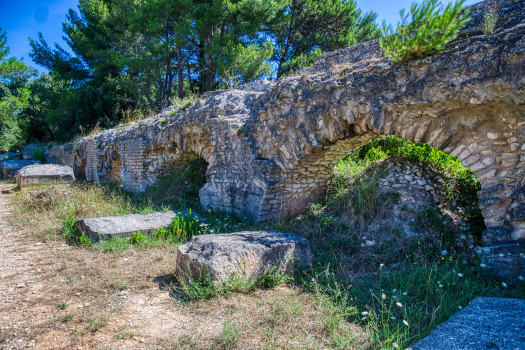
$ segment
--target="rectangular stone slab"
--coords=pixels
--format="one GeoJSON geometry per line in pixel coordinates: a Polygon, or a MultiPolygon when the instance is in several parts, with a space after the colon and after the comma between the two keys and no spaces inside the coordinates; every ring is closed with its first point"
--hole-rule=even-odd
{"type": "MultiPolygon", "coordinates": [[[[78,227],[96,243],[100,239],[106,239],[115,236],[119,236],[128,237],[141,230],[144,235],[152,230],[157,230],[163,227],[167,227],[171,224],[173,216],[174,218],[179,212],[186,216],[187,214],[186,210],[158,212],[147,214],[132,214],[124,216],[116,216],[84,219],[77,221],[78,227]]],[[[196,214],[192,213],[192,216],[199,218],[196,214]]],[[[203,221],[201,218],[199,221],[203,221]]]]}
{"type": "Polygon", "coordinates": [[[38,164],[25,166],[18,171],[16,176],[19,187],[22,188],[33,185],[51,183],[72,184],[75,180],[74,172],[72,168],[68,166],[45,164],[44,165],[38,164]]]}
{"type": "Polygon", "coordinates": [[[525,349],[525,300],[517,299],[489,297],[477,297],[468,306],[457,312],[431,332],[429,336],[412,345],[408,350],[462,350],[495,349],[504,350],[525,349]]]}

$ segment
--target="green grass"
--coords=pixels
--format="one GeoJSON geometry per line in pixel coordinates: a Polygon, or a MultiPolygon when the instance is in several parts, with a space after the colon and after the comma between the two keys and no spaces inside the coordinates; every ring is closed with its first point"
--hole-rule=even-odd
{"type": "Polygon", "coordinates": [[[221,283],[215,282],[201,270],[198,276],[184,276],[183,278],[176,276],[179,284],[173,286],[174,291],[184,294],[184,300],[193,302],[207,300],[222,296],[229,297],[236,293],[251,293],[257,290],[257,288],[273,288],[281,284],[287,283],[291,281],[291,277],[284,274],[275,267],[256,279],[250,279],[245,276],[237,275],[233,275],[227,280],[221,283]]]}
{"type": "Polygon", "coordinates": [[[61,318],[62,322],[67,322],[71,321],[74,317],[74,315],[70,313],[71,314],[68,314],[64,316],[61,318]]]}
{"type": "Polygon", "coordinates": [[[70,304],[64,301],[61,301],[56,304],[56,307],[61,310],[66,309],[70,304]]]}
{"type": "Polygon", "coordinates": [[[223,345],[224,349],[229,350],[234,349],[237,342],[238,342],[240,335],[240,330],[238,326],[233,322],[228,320],[223,323],[223,329],[219,336],[219,343],[223,345]]]}
{"type": "Polygon", "coordinates": [[[92,332],[95,332],[106,326],[108,320],[108,316],[106,315],[100,315],[93,318],[89,319],[90,329],[92,332]]]}

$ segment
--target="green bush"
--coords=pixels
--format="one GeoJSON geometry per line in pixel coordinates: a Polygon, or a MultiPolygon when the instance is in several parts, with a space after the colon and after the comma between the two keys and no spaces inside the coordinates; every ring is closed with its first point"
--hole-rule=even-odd
{"type": "Polygon", "coordinates": [[[36,160],[41,161],[39,162],[43,163],[45,162],[45,158],[44,151],[40,148],[35,148],[32,153],[33,153],[33,159],[36,160]]]}
{"type": "MultiPolygon", "coordinates": [[[[169,99],[171,103],[171,105],[178,107],[178,110],[184,110],[190,106],[192,102],[198,98],[198,95],[190,93],[185,95],[187,96],[180,98],[176,96],[169,99]]],[[[171,111],[173,112],[169,115],[171,116],[175,115],[178,111],[171,111]]]]}
{"type": "Polygon", "coordinates": [[[201,228],[200,223],[197,217],[192,215],[191,209],[187,209],[187,215],[180,213],[173,217],[170,226],[166,228],[162,228],[154,232],[154,236],[159,239],[163,238],[166,239],[170,239],[179,243],[184,243],[190,240],[190,238],[201,233],[201,228]]]}
{"type": "Polygon", "coordinates": [[[466,23],[469,19],[468,17],[469,9],[462,9],[465,0],[456,1],[454,4],[450,3],[444,8],[439,0],[424,0],[422,4],[412,3],[410,10],[410,14],[405,14],[405,8],[400,11],[401,20],[395,33],[391,25],[383,21],[382,31],[384,36],[380,41],[380,46],[384,50],[385,56],[393,58],[395,62],[405,61],[416,58],[421,58],[435,53],[445,49],[445,45],[456,38],[460,30],[466,23]]]}
{"type": "Polygon", "coordinates": [[[140,230],[136,232],[131,236],[130,237],[129,242],[133,245],[140,243],[144,241],[144,236],[141,230],[140,230]]]}

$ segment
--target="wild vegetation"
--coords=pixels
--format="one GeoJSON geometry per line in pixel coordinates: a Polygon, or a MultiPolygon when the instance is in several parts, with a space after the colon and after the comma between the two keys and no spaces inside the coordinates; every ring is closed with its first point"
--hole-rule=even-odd
{"type": "MultiPolygon", "coordinates": [[[[269,333],[264,343],[279,348],[289,341],[278,329],[288,322],[311,322],[309,311],[302,303],[314,303],[319,324],[313,328],[295,331],[310,341],[333,349],[362,348],[383,349],[404,348],[426,335],[436,326],[477,296],[525,297],[525,287],[521,281],[500,281],[490,278],[471,246],[480,244],[480,235],[484,227],[475,196],[479,186],[473,174],[457,160],[426,145],[408,142],[393,136],[376,140],[352,153],[336,166],[333,180],[328,184],[326,200],[313,204],[305,214],[267,224],[255,224],[225,213],[205,211],[198,206],[198,189],[204,182],[205,161],[199,159],[174,172],[142,195],[127,194],[114,184],[99,187],[85,183],[69,187],[47,186],[16,194],[14,224],[29,225],[45,239],[62,239],[85,250],[100,254],[119,254],[131,250],[142,255],[153,249],[160,249],[170,256],[194,234],[219,233],[270,228],[296,233],[309,239],[315,255],[314,267],[288,278],[274,270],[256,281],[249,281],[238,275],[223,285],[215,285],[205,276],[196,276],[188,283],[172,279],[171,288],[188,306],[200,308],[217,300],[225,300],[240,293],[251,299],[262,291],[284,285],[296,296],[284,297],[274,306],[273,320],[247,319],[242,322],[227,321],[219,338],[214,340],[232,348],[248,331],[246,324],[269,333]],[[385,157],[399,163],[421,163],[444,178],[445,182],[439,204],[403,214],[406,226],[393,225],[392,211],[395,206],[403,208],[396,192],[380,190],[379,182],[389,171],[385,157]],[[74,222],[79,218],[149,212],[169,209],[191,209],[207,221],[201,223],[176,220],[172,226],[149,235],[137,234],[130,238],[113,238],[95,244],[75,231],[74,222]],[[449,214],[459,207],[462,220],[470,225],[466,232],[455,225],[449,214]],[[404,226],[418,234],[406,234],[404,226]]],[[[193,332],[177,343],[178,348],[204,347],[210,340],[193,332]]]]}
{"type": "Polygon", "coordinates": [[[469,19],[468,15],[469,9],[463,9],[464,0],[455,1],[454,4],[448,3],[444,8],[439,0],[423,0],[421,4],[413,2],[410,8],[410,14],[405,14],[405,8],[400,11],[401,20],[394,31],[391,25],[383,22],[382,30],[384,37],[380,39],[380,44],[385,53],[385,56],[393,58],[395,62],[405,61],[416,58],[421,58],[435,53],[445,49],[445,45],[457,37],[459,31],[466,23],[469,19]]]}

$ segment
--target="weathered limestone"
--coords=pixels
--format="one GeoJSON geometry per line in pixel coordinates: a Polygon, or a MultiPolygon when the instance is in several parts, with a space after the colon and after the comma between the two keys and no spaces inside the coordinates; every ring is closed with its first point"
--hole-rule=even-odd
{"type": "Polygon", "coordinates": [[[522,334],[525,327],[525,300],[487,297],[477,297],[467,307],[456,313],[448,320],[437,327],[429,336],[413,345],[406,350],[462,350],[495,349],[506,350],[525,349],[525,339],[522,334]]]}
{"type": "Polygon", "coordinates": [[[398,64],[382,56],[377,42],[371,42],[319,56],[314,66],[299,75],[285,78],[277,82],[261,81],[230,90],[205,93],[185,111],[174,111],[168,109],[154,118],[103,132],[75,143],[50,149],[47,153],[47,161],[72,166],[76,175],[95,182],[120,181],[125,189],[140,192],[155,183],[159,176],[201,155],[208,162],[207,183],[199,190],[203,208],[218,209],[257,221],[271,220],[280,216],[300,213],[310,203],[319,199],[336,163],[352,150],[377,137],[392,135],[427,144],[457,157],[475,173],[483,188],[479,195],[486,224],[489,228],[484,235],[485,243],[494,249],[484,257],[486,264],[493,267],[512,266],[522,270],[523,262],[518,253],[524,253],[525,223],[525,147],[525,12],[523,0],[499,1],[498,25],[493,34],[485,37],[480,28],[486,8],[483,3],[472,6],[470,21],[457,39],[444,51],[429,57],[398,64]],[[484,190],[498,188],[488,195],[484,190]]]}
{"type": "Polygon", "coordinates": [[[47,183],[68,184],[73,183],[75,180],[73,169],[68,166],[52,165],[48,164],[44,165],[38,164],[26,166],[18,171],[16,176],[18,185],[21,188],[29,186],[47,183]]]}
{"type": "Polygon", "coordinates": [[[29,160],[12,159],[12,160],[3,161],[1,164],[1,168],[4,178],[15,178],[18,171],[24,167],[28,166],[29,165],[37,164],[41,163],[39,161],[29,160]]]}
{"type": "MultiPolygon", "coordinates": [[[[141,230],[143,234],[147,234],[152,230],[157,230],[163,227],[168,227],[171,223],[173,218],[180,213],[185,216],[187,215],[186,209],[181,211],[175,211],[159,212],[147,214],[134,214],[123,216],[118,216],[95,218],[85,219],[77,221],[77,224],[82,231],[94,241],[96,242],[100,239],[106,239],[115,236],[121,236],[125,237],[130,236],[141,230]]],[[[192,213],[192,216],[197,217],[197,215],[192,213]]]]}
{"type": "Polygon", "coordinates": [[[189,242],[180,246],[177,255],[177,276],[186,279],[190,276],[200,277],[201,273],[205,276],[209,276],[215,282],[223,282],[234,275],[248,278],[253,280],[259,277],[274,267],[285,273],[292,273],[296,266],[309,267],[313,262],[313,255],[308,240],[297,235],[278,231],[246,231],[226,234],[218,234],[194,236],[189,242]]]}

